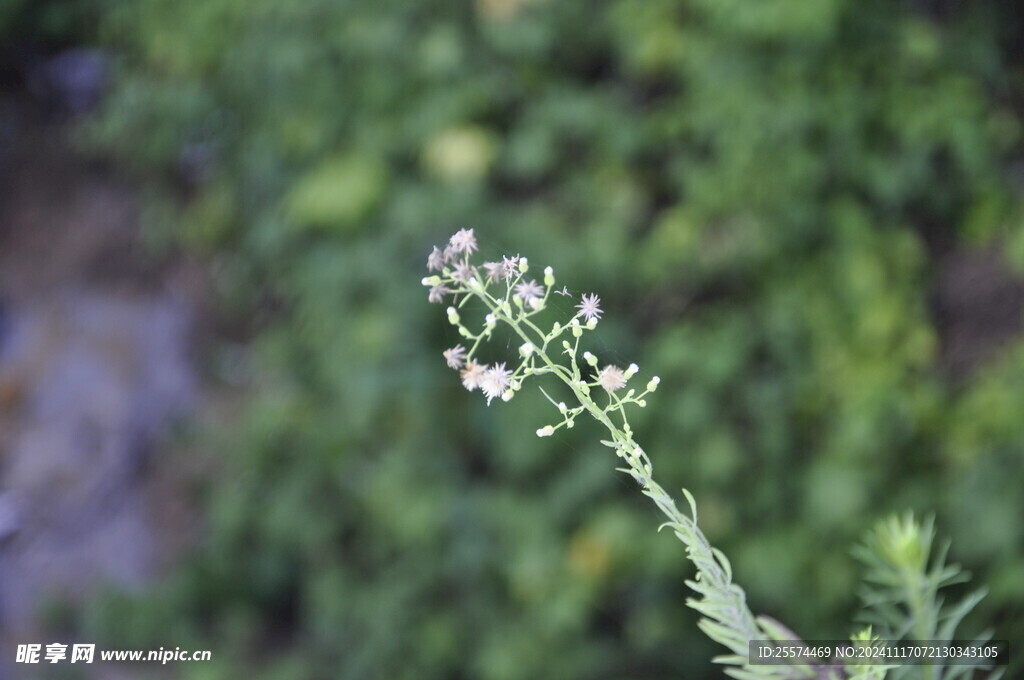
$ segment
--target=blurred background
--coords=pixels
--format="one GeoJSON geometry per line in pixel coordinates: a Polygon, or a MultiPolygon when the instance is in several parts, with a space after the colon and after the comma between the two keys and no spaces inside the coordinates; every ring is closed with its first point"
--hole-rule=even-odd
{"type": "Polygon", "coordinates": [[[936,515],[939,531],[989,594],[965,627],[1024,641],[1024,194],[1022,6],[993,0],[608,0],[347,1],[343,0],[0,0],[0,677],[312,680],[323,678],[496,680],[720,678],[685,600],[691,568],[653,509],[616,467],[592,425],[539,441],[532,432],[550,421],[550,407],[534,392],[493,408],[463,390],[439,354],[458,339],[419,283],[429,249],[460,227],[474,227],[487,258],[518,252],[554,269],[573,292],[597,291],[606,312],[590,348],[602,358],[662,376],[661,389],[633,423],[665,487],[693,490],[706,533],[726,551],[755,611],[777,617],[808,638],[842,638],[856,630],[858,568],[849,551],[867,527],[894,510],[936,515]],[[208,663],[31,667],[13,664],[15,643],[60,641],[117,649],[211,649],[208,663]]]}

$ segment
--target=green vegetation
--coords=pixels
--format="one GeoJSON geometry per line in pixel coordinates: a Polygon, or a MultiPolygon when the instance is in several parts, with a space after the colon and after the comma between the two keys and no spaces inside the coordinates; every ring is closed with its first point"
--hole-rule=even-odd
{"type": "MultiPolygon", "coordinates": [[[[541,441],[528,435],[548,405],[534,395],[491,410],[450,379],[439,352],[458,340],[422,299],[422,252],[460,226],[472,226],[500,251],[534,252],[613,308],[633,310],[599,326],[596,353],[615,361],[619,351],[663,376],[659,397],[634,420],[666,486],[694,491],[704,531],[727,552],[754,608],[820,639],[849,637],[859,571],[848,550],[866,528],[891,511],[935,512],[958,557],[991,592],[974,613],[1002,638],[1024,639],[1024,345],[1018,337],[955,371],[934,303],[948,261],[981,256],[1024,266],[1019,180],[1021,63],[1011,44],[1021,20],[998,3],[760,0],[622,0],[599,3],[523,0],[376,2],[240,0],[110,2],[99,31],[117,61],[117,83],[101,113],[82,130],[90,146],[137,170],[151,195],[145,220],[154,244],[178,244],[209,257],[225,312],[248,330],[247,350],[213,361],[215,373],[244,378],[251,394],[243,414],[213,431],[224,474],[203,498],[210,517],[205,542],[164,591],[97,610],[124,648],[170,637],[216,651],[214,664],[180,666],[186,678],[478,678],[482,680],[712,677],[715,646],[700,637],[686,600],[687,565],[674,541],[652,530],[653,513],[609,467],[606,452],[586,426],[541,441]]],[[[1019,329],[1019,306],[1004,323],[1019,329]]]]}

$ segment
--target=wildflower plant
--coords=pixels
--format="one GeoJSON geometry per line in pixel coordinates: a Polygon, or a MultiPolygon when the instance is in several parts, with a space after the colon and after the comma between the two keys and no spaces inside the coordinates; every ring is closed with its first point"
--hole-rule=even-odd
{"type": "MultiPolygon", "coordinates": [[[[642,388],[630,386],[641,370],[634,362],[625,367],[601,363],[598,357],[580,346],[586,334],[596,328],[604,313],[597,293],[583,293],[572,317],[549,324],[540,320],[553,294],[570,295],[566,287],[556,291],[554,269],[546,266],[539,284],[527,258],[516,255],[476,264],[470,260],[479,247],[473,229],[459,229],[444,248],[434,247],[427,260],[428,276],[422,279],[431,303],[447,303],[447,319],[464,341],[442,352],[448,367],[459,372],[463,386],[471,392],[479,390],[490,406],[494,400],[511,401],[528,379],[550,376],[562,382],[572,393],[571,403],[555,400],[541,386],[540,391],[558,412],[554,422],[536,429],[537,437],[549,437],[562,428],[572,429],[580,416],[589,415],[608,431],[601,443],[614,451],[621,465],[615,469],[631,477],[667,519],[658,530],[668,527],[685,546],[686,554],[696,568],[696,577],[685,582],[697,595],[686,602],[702,616],[697,625],[709,637],[731,652],[715,658],[730,676],[744,680],[819,678],[855,678],[859,680],[882,680],[893,666],[864,664],[844,668],[842,664],[750,665],[748,653],[751,641],[801,642],[800,638],[779,622],[767,616],[755,616],[748,606],[744,590],[734,582],[729,559],[712,545],[699,526],[696,500],[688,490],[682,489],[688,512],[681,511],[672,497],[653,478],[653,465],[646,451],[636,441],[628,417],[631,408],[644,408],[661,381],[657,375],[647,379],[642,388]],[[515,359],[487,364],[477,356],[500,324],[507,327],[521,341],[515,359]],[[462,317],[470,301],[481,302],[486,310],[481,323],[472,328],[462,317]]],[[[974,593],[956,607],[942,609],[939,589],[958,581],[959,568],[945,566],[941,554],[929,572],[932,529],[908,518],[879,525],[858,553],[869,567],[869,578],[888,585],[895,579],[906,588],[869,586],[865,600],[867,619],[894,639],[913,639],[912,633],[929,632],[932,639],[951,639],[957,624],[981,597],[974,593]],[[894,564],[901,556],[894,544],[917,553],[913,562],[894,564]]],[[[940,666],[908,667],[917,677],[943,680],[960,676],[963,665],[946,674],[940,666]]],[[[852,644],[870,644],[879,638],[869,626],[851,637],[852,644]]]]}

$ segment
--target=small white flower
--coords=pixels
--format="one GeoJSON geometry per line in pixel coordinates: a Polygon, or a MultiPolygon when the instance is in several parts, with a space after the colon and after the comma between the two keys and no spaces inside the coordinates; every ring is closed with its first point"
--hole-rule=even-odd
{"type": "Polygon", "coordinates": [[[576,306],[580,311],[579,313],[588,323],[594,321],[599,320],[603,312],[599,307],[600,299],[596,294],[584,294],[581,298],[581,303],[576,306]]]}
{"type": "Polygon", "coordinates": [[[598,382],[602,388],[609,392],[614,392],[624,387],[626,383],[626,378],[622,369],[613,365],[608,365],[600,371],[598,378],[598,382]]]}
{"type": "Polygon", "coordinates": [[[545,285],[549,287],[554,285],[555,281],[553,269],[550,265],[544,269],[544,281],[545,285]]]}
{"type": "Polygon", "coordinates": [[[515,286],[516,296],[525,304],[533,305],[534,300],[540,300],[544,294],[544,288],[533,279],[528,282],[521,282],[515,286]]]}
{"type": "Polygon", "coordinates": [[[431,288],[428,295],[428,301],[432,303],[439,303],[443,302],[444,296],[453,292],[443,285],[436,285],[431,288]]]}
{"type": "Polygon", "coordinates": [[[446,349],[443,353],[448,366],[453,369],[461,369],[464,363],[466,348],[460,344],[452,348],[446,349]]]}
{"type": "Polygon", "coordinates": [[[549,425],[544,427],[537,430],[536,433],[538,437],[548,437],[553,435],[554,431],[554,427],[549,425]]]}
{"type": "Polygon", "coordinates": [[[453,235],[450,240],[450,246],[453,252],[458,253],[470,253],[478,249],[477,243],[473,229],[461,229],[453,235]]]}
{"type": "Polygon", "coordinates": [[[436,245],[428,257],[427,266],[428,271],[440,271],[443,267],[445,262],[445,258],[443,253],[436,245]]]}
{"type": "Polygon", "coordinates": [[[501,396],[510,386],[512,371],[506,369],[506,363],[500,363],[488,368],[479,381],[479,386],[481,390],[487,398],[488,405],[490,405],[492,399],[501,396]]]}
{"type": "Polygon", "coordinates": [[[637,373],[639,369],[638,365],[634,363],[631,363],[625,372],[625,377],[628,379],[637,373]]]}
{"type": "Polygon", "coordinates": [[[524,358],[529,356],[534,352],[534,347],[532,343],[528,342],[523,344],[520,348],[520,353],[524,358]]]}
{"type": "Polygon", "coordinates": [[[654,392],[657,388],[660,382],[660,377],[655,376],[647,383],[646,390],[649,392],[654,392]]]}
{"type": "Polygon", "coordinates": [[[482,379],[488,367],[486,365],[478,364],[470,360],[460,374],[464,386],[468,391],[472,391],[479,387],[482,379]]]}

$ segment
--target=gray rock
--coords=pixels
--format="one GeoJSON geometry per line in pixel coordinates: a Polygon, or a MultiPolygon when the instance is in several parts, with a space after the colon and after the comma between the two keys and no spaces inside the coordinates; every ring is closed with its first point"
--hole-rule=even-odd
{"type": "Polygon", "coordinates": [[[165,298],[75,292],[9,312],[9,334],[0,358],[0,410],[6,393],[8,414],[0,413],[0,583],[0,627],[17,627],[31,621],[39,605],[54,597],[77,597],[102,580],[126,585],[142,583],[152,568],[157,542],[146,515],[139,479],[147,454],[170,422],[187,411],[198,390],[187,354],[190,319],[184,308],[165,298]]]}

